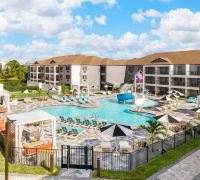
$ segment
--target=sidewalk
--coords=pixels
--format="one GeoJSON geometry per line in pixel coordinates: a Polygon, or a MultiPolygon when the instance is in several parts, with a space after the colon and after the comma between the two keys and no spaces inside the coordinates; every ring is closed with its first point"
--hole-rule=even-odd
{"type": "MultiPolygon", "coordinates": [[[[90,178],[91,170],[72,169],[71,169],[62,169],[60,175],[58,176],[53,176],[39,175],[15,174],[9,174],[9,180],[41,180],[41,179],[48,180],[57,180],[61,179],[70,180],[90,180],[93,178],[90,178]]],[[[0,175],[0,180],[4,180],[4,175],[2,172],[0,175]]]]}
{"type": "Polygon", "coordinates": [[[149,178],[147,179],[150,180],[199,180],[200,178],[200,149],[197,150],[192,152],[187,155],[174,164],[160,171],[149,178]]]}

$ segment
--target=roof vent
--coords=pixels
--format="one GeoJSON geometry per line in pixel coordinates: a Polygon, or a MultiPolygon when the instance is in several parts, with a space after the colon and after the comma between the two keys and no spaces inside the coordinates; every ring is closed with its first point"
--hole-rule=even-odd
{"type": "Polygon", "coordinates": [[[55,60],[51,60],[50,63],[51,64],[56,63],[55,60]]]}
{"type": "Polygon", "coordinates": [[[168,61],[162,58],[158,58],[156,59],[150,62],[154,63],[157,63],[168,62],[168,61]]]}

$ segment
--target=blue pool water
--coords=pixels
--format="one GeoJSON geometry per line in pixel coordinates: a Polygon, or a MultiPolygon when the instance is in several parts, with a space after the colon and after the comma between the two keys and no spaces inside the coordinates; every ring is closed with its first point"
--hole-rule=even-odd
{"type": "MultiPolygon", "coordinates": [[[[96,108],[84,108],[73,106],[50,106],[36,109],[47,111],[45,112],[47,112],[57,117],[62,116],[66,118],[69,117],[77,116],[88,117],[92,117],[96,116],[98,118],[105,119],[111,121],[115,123],[118,123],[126,125],[133,125],[137,126],[145,124],[146,120],[152,119],[153,121],[153,117],[150,115],[144,115],[137,113],[128,111],[129,109],[133,109],[137,106],[136,105],[126,104],[120,104],[118,103],[116,98],[109,98],[105,99],[101,99],[99,102],[100,102],[100,107],[96,108]]],[[[154,106],[158,104],[156,101],[154,101],[146,99],[142,105],[144,107],[154,106]]]]}
{"type": "Polygon", "coordinates": [[[85,128],[75,127],[63,125],[59,125],[58,123],[57,128],[57,129],[61,129],[62,127],[66,127],[68,131],[72,131],[72,129],[77,129],[78,133],[79,134],[83,133],[85,130],[85,128]]]}

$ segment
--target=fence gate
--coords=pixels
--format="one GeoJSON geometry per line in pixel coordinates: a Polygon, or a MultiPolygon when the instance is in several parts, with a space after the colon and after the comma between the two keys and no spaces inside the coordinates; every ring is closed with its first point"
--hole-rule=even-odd
{"type": "Polygon", "coordinates": [[[93,147],[81,146],[76,146],[62,145],[61,148],[61,167],[64,168],[71,168],[88,169],[93,169],[93,147]]]}

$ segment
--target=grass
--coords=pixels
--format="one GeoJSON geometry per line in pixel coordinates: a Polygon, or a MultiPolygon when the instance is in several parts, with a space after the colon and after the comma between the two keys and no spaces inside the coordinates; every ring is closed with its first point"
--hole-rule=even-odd
{"type": "MultiPolygon", "coordinates": [[[[100,173],[101,178],[116,179],[122,179],[137,180],[141,180],[146,179],[154,174],[160,170],[175,162],[188,153],[199,148],[200,146],[200,137],[197,138],[192,140],[183,145],[177,146],[175,150],[172,150],[167,152],[161,156],[154,159],[150,161],[149,162],[139,166],[135,169],[127,172],[104,171],[101,171],[101,175],[100,173]]],[[[96,171],[93,171],[92,177],[97,177],[96,171]]]]}
{"type": "MultiPolygon", "coordinates": [[[[18,165],[16,164],[9,164],[9,173],[27,174],[42,175],[58,175],[60,171],[60,169],[55,167],[54,172],[50,172],[48,168],[47,167],[35,166],[18,165]]],[[[5,168],[5,163],[4,158],[3,151],[0,147],[0,172],[5,172],[4,166],[5,168]]]]}
{"type": "Polygon", "coordinates": [[[23,98],[31,98],[42,97],[46,96],[44,97],[48,96],[48,93],[44,91],[43,91],[39,93],[38,91],[34,91],[26,93],[24,93],[19,91],[17,92],[12,92],[12,96],[18,99],[23,98]]]}

